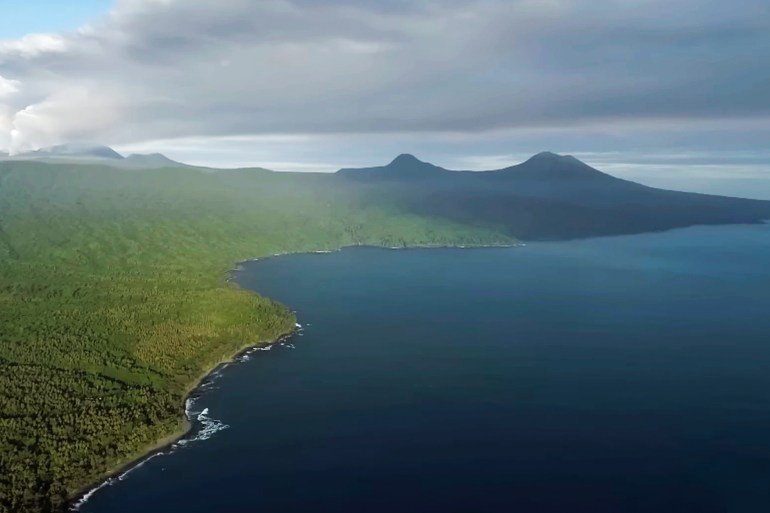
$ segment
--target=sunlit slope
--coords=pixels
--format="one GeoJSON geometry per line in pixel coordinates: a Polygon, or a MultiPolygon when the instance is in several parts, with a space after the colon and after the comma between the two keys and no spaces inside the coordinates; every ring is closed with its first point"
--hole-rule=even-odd
{"type": "Polygon", "coordinates": [[[0,164],[0,464],[0,511],[51,511],[61,507],[66,498],[107,470],[127,461],[160,439],[181,430],[183,396],[201,374],[245,345],[268,341],[292,329],[295,317],[284,306],[226,284],[226,272],[239,260],[281,252],[329,249],[352,244],[373,244],[389,246],[511,243],[513,239],[491,228],[467,225],[409,213],[398,203],[319,176],[276,174],[258,170],[212,173],[183,169],[133,171],[97,166],[8,162],[0,164]]]}
{"type": "Polygon", "coordinates": [[[356,244],[403,246],[511,244],[518,239],[566,238],[650,231],[700,224],[753,223],[770,217],[770,203],[660,190],[611,177],[572,158],[545,153],[510,168],[487,172],[451,172],[404,154],[386,166],[327,174],[275,173],[262,169],[219,171],[174,167],[162,169],[131,169],[79,163],[0,162],[0,467],[0,511],[49,511],[59,509],[72,494],[107,471],[145,451],[152,444],[182,430],[182,399],[202,374],[246,345],[269,341],[292,329],[295,317],[285,307],[227,284],[226,273],[240,260],[283,252],[325,250],[356,244]]]}

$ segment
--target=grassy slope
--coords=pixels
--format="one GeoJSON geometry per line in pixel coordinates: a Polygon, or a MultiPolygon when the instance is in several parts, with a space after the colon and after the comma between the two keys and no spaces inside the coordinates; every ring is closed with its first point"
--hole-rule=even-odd
{"type": "Polygon", "coordinates": [[[239,260],[280,252],[330,249],[352,244],[407,245],[509,243],[511,239],[495,230],[409,214],[397,204],[323,177],[246,171],[211,174],[181,169],[130,171],[91,166],[4,163],[0,165],[0,469],[0,511],[56,511],[78,489],[182,427],[182,399],[199,375],[245,346],[269,341],[293,328],[294,315],[277,303],[226,284],[226,272],[239,260]]]}

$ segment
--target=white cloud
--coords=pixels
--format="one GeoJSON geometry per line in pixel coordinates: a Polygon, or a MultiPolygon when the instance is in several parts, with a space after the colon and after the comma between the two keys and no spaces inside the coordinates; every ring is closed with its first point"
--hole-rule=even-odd
{"type": "Polygon", "coordinates": [[[20,82],[16,80],[11,80],[7,79],[0,75],[0,100],[4,97],[8,96],[19,91],[20,82]]]}
{"type": "Polygon", "coordinates": [[[3,56],[7,59],[16,57],[25,58],[32,58],[47,54],[52,54],[63,53],[67,51],[67,41],[63,36],[48,34],[29,34],[18,40],[0,41],[0,60],[3,56]]]}
{"type": "Polygon", "coordinates": [[[120,109],[115,99],[104,91],[97,91],[82,87],[66,88],[54,93],[41,102],[29,106],[15,113],[10,120],[10,153],[27,151],[63,142],[61,134],[68,134],[69,138],[76,140],[87,139],[97,133],[108,130],[122,119],[119,115],[120,109]]]}

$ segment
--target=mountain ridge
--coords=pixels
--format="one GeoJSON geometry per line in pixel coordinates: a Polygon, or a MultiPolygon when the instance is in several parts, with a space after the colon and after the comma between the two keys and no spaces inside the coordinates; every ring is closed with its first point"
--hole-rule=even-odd
{"type": "Polygon", "coordinates": [[[600,171],[571,155],[562,155],[547,151],[541,152],[531,157],[524,162],[503,168],[495,171],[501,173],[530,173],[539,177],[547,176],[552,178],[575,179],[595,179],[599,177],[608,177],[617,178],[600,171]]]}
{"type": "Polygon", "coordinates": [[[448,172],[448,170],[427,162],[422,161],[413,155],[408,153],[402,153],[396,157],[389,163],[383,166],[378,166],[366,168],[345,168],[338,170],[335,174],[342,176],[365,178],[402,178],[417,178],[426,175],[433,175],[440,172],[448,172]],[[367,176],[361,175],[365,172],[367,176]]]}
{"type": "Polygon", "coordinates": [[[132,154],[125,156],[108,146],[96,144],[62,144],[40,148],[36,150],[11,155],[7,153],[0,152],[0,160],[23,161],[29,160],[50,163],[87,164],[102,164],[114,167],[129,169],[149,169],[167,167],[194,167],[171,159],[160,153],[142,154],[132,154]]]}
{"type": "Polygon", "coordinates": [[[60,144],[18,154],[14,157],[21,158],[53,158],[60,157],[83,158],[93,158],[117,160],[121,160],[125,157],[108,146],[87,144],[60,144]]]}
{"type": "Polygon", "coordinates": [[[290,173],[250,168],[226,170],[190,166],[173,161],[161,154],[114,156],[110,148],[98,146],[83,150],[89,158],[76,158],[77,152],[71,148],[53,150],[57,158],[42,157],[1,159],[5,161],[26,160],[51,164],[99,164],[120,169],[136,170],[172,168],[197,170],[218,175],[223,180],[263,177],[286,187],[296,187],[296,180],[305,180],[323,187],[331,186],[363,191],[370,200],[384,200],[419,215],[425,215],[485,228],[495,227],[503,229],[508,235],[522,239],[567,239],[658,231],[695,225],[757,223],[770,219],[770,201],[748,199],[660,189],[615,177],[592,167],[573,156],[541,151],[521,163],[498,169],[483,171],[449,170],[424,161],[409,153],[402,153],[385,165],[360,168],[344,168],[334,173],[290,173]]]}
{"type": "Polygon", "coordinates": [[[420,171],[433,172],[440,171],[450,173],[484,174],[488,176],[496,174],[532,173],[534,178],[535,174],[548,175],[553,178],[573,178],[577,175],[584,177],[590,176],[595,177],[600,176],[617,178],[600,171],[571,155],[563,155],[548,151],[542,151],[532,156],[525,161],[502,168],[495,169],[470,171],[464,170],[452,170],[424,161],[409,153],[400,154],[389,163],[383,166],[377,166],[354,168],[342,168],[335,173],[353,178],[357,174],[359,178],[366,174],[372,176],[385,177],[408,177],[416,174],[420,171]]]}
{"type": "Polygon", "coordinates": [[[598,170],[574,157],[550,152],[541,152],[520,163],[500,169],[485,171],[451,171],[422,161],[411,155],[402,154],[386,166],[340,170],[335,175],[341,180],[356,183],[389,195],[419,214],[436,216],[486,226],[503,226],[510,234],[523,239],[565,239],[649,232],[702,224],[758,223],[770,218],[770,201],[756,200],[659,189],[616,177],[598,170]]]}

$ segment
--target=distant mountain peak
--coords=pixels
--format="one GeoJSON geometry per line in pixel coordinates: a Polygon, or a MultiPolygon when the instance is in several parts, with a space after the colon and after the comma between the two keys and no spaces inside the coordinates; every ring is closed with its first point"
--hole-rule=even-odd
{"type": "Polygon", "coordinates": [[[582,162],[578,159],[571,155],[563,155],[559,154],[549,151],[543,151],[532,156],[528,161],[545,162],[571,162],[573,163],[578,162],[582,164],[582,162]]]}
{"type": "Polygon", "coordinates": [[[530,159],[536,159],[540,160],[545,159],[556,159],[561,157],[562,156],[554,152],[548,151],[542,151],[532,156],[530,159]]]}
{"type": "Polygon", "coordinates": [[[532,179],[564,180],[606,178],[613,179],[614,178],[592,167],[571,155],[561,155],[553,152],[545,151],[537,154],[520,164],[501,170],[507,173],[523,176],[527,176],[532,179]]]}
{"type": "Polygon", "coordinates": [[[427,164],[420,160],[412,154],[404,153],[399,155],[394,159],[390,163],[388,166],[415,165],[416,164],[427,164]]]}
{"type": "Polygon", "coordinates": [[[391,172],[412,174],[417,173],[441,171],[445,171],[443,169],[430,163],[422,161],[413,155],[411,154],[400,154],[384,168],[391,172]]]}
{"type": "MultiPolygon", "coordinates": [[[[617,180],[612,177],[595,169],[570,155],[562,155],[548,151],[544,151],[537,154],[522,163],[498,170],[490,172],[488,176],[506,180],[511,179],[520,179],[541,182],[556,182],[595,181],[601,179],[617,180]]],[[[431,179],[447,174],[454,174],[445,169],[419,159],[411,154],[405,153],[399,155],[388,164],[383,166],[354,169],[343,169],[338,172],[342,175],[367,180],[381,179],[388,180],[414,180],[431,179]]]]}
{"type": "Polygon", "coordinates": [[[161,153],[150,153],[148,154],[131,154],[125,159],[136,160],[152,160],[170,162],[176,162],[161,153]]]}
{"type": "Polygon", "coordinates": [[[67,158],[71,157],[80,158],[98,158],[118,160],[123,160],[123,156],[108,146],[87,144],[63,144],[43,148],[23,154],[21,156],[44,157],[63,157],[67,158]]]}
{"type": "Polygon", "coordinates": [[[173,160],[160,153],[142,154],[132,154],[126,157],[108,146],[93,144],[73,143],[75,144],[64,144],[41,148],[37,150],[17,154],[13,156],[0,152],[0,160],[29,160],[54,163],[65,163],[96,164],[125,169],[155,169],[175,167],[194,167],[173,160]]]}
{"type": "Polygon", "coordinates": [[[412,154],[403,153],[399,155],[388,164],[384,166],[373,167],[369,168],[347,169],[342,169],[337,172],[341,175],[365,180],[370,179],[388,179],[403,180],[420,179],[434,176],[438,173],[444,172],[444,169],[429,163],[420,160],[412,154]]]}

